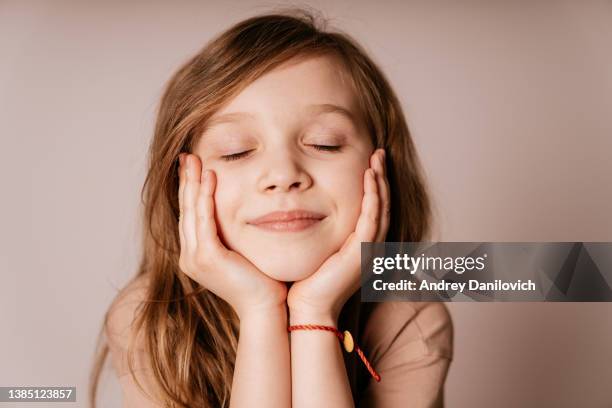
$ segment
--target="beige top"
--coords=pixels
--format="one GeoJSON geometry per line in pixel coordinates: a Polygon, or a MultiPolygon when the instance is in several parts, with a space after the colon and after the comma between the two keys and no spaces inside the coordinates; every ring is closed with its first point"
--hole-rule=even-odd
{"type": "Polygon", "coordinates": [[[444,384],[453,354],[453,327],[451,317],[444,303],[432,302],[384,302],[377,304],[368,319],[362,334],[362,338],[356,340],[381,378],[380,382],[371,379],[360,394],[358,407],[443,407],[444,384]]]}
{"type": "MultiPolygon", "coordinates": [[[[444,303],[432,302],[398,302],[360,303],[358,291],[347,304],[351,303],[362,312],[356,313],[349,306],[345,312],[347,316],[361,316],[363,324],[356,326],[346,322],[344,327],[340,326],[342,314],[338,329],[350,329],[355,341],[381,377],[381,382],[376,382],[370,375],[356,353],[343,353],[354,397],[357,407],[382,407],[386,408],[403,407],[442,407],[444,384],[453,354],[453,327],[451,317],[444,303]]],[[[133,381],[127,365],[127,345],[131,336],[130,325],[145,290],[141,279],[133,282],[120,293],[111,307],[106,331],[113,366],[123,389],[124,407],[157,407],[145,397],[133,381]]],[[[138,380],[144,383],[146,390],[153,384],[147,359],[141,338],[136,341],[135,367],[138,380]]],[[[358,324],[359,318],[355,318],[353,324],[358,324]]]]}

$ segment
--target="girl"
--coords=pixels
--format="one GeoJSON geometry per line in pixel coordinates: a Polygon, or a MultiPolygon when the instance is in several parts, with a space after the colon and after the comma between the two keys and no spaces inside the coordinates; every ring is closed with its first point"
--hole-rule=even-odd
{"type": "Polygon", "coordinates": [[[257,16],[238,23],[208,44],[173,75],[161,100],[143,193],[145,214],[144,251],[138,275],[119,294],[106,314],[103,330],[108,343],[102,347],[91,377],[90,402],[94,407],[99,374],[109,351],[123,390],[124,407],[293,407],[310,406],[351,407],[430,407],[443,405],[443,386],[452,356],[453,325],[444,303],[398,302],[360,303],[360,242],[425,240],[430,234],[430,205],[417,156],[399,102],[382,73],[362,49],[346,34],[325,31],[308,12],[294,12],[257,16]],[[353,353],[346,353],[334,333],[320,330],[287,330],[300,325],[321,325],[349,331],[370,361],[372,371],[353,353]]]}

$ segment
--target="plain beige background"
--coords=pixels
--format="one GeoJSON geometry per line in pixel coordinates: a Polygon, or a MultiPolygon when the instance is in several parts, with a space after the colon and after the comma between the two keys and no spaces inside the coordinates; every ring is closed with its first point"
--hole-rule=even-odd
{"type": "MultiPolygon", "coordinates": [[[[1,1],[0,6],[0,161],[2,182],[0,271],[0,385],[77,385],[78,406],[84,406],[95,340],[105,311],[117,289],[135,273],[139,251],[137,212],[147,149],[160,92],[173,70],[212,36],[238,20],[282,3],[234,2],[161,2],[1,1]]],[[[612,1],[426,1],[385,2],[315,1],[308,3],[332,18],[331,24],[352,33],[384,69],[401,99],[437,204],[439,240],[451,241],[612,241],[612,51],[612,1]]],[[[612,303],[466,303],[449,305],[455,324],[455,357],[445,386],[448,407],[612,407],[612,303]]],[[[119,406],[120,390],[109,370],[102,385],[104,406],[119,406]]]]}

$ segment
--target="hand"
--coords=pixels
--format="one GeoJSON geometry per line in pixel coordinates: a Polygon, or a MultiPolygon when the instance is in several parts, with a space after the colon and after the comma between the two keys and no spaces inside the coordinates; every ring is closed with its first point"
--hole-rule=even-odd
{"type": "Polygon", "coordinates": [[[348,237],[340,250],[327,259],[315,273],[307,278],[293,283],[289,290],[287,301],[291,316],[295,315],[319,321],[336,322],[341,309],[350,296],[360,287],[361,242],[384,242],[388,230],[390,215],[390,190],[385,168],[384,149],[377,149],[370,158],[370,167],[366,171],[364,177],[364,193],[361,210],[355,229],[348,237]]]}
{"type": "Polygon", "coordinates": [[[226,248],[218,237],[215,216],[215,204],[213,195],[216,187],[216,176],[213,170],[208,169],[203,172],[200,160],[196,155],[186,154],[181,161],[180,170],[179,203],[181,214],[179,221],[180,249],[179,268],[194,280],[230,304],[241,318],[246,314],[258,310],[267,310],[285,305],[287,290],[286,285],[267,276],[241,255],[226,248]]]}

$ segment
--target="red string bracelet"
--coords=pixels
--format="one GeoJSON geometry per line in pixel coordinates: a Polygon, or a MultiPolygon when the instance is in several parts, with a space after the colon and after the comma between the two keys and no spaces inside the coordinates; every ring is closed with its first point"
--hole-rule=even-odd
{"type": "Polygon", "coordinates": [[[378,382],[380,382],[381,378],[368,361],[363,352],[354,342],[352,336],[349,331],[345,330],[343,333],[331,326],[307,324],[309,325],[292,325],[288,326],[288,331],[290,332],[294,330],[324,330],[329,331],[335,334],[343,344],[344,347],[347,352],[352,352],[354,348],[357,353],[374,379],[378,382]]]}

